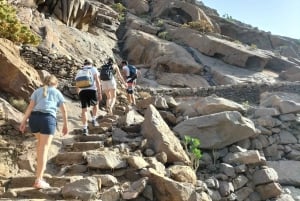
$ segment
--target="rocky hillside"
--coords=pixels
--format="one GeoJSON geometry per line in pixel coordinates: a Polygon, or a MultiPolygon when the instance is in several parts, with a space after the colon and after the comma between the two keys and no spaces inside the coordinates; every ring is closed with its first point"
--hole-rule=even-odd
{"type": "Polygon", "coordinates": [[[297,171],[299,164],[300,102],[300,45],[299,40],[273,35],[238,21],[221,18],[215,10],[195,1],[127,0],[120,1],[108,0],[38,0],[19,1],[9,0],[10,4],[16,7],[18,18],[41,36],[42,42],[37,46],[24,45],[18,46],[5,39],[0,39],[1,74],[0,127],[0,159],[5,162],[0,164],[0,199],[93,200],[114,201],[121,200],[160,201],[233,200],[258,201],[270,200],[285,201],[300,200],[298,188],[300,181],[297,171]],[[16,101],[27,100],[34,89],[40,85],[44,75],[50,73],[55,74],[60,80],[59,88],[68,99],[69,120],[71,131],[67,138],[62,138],[57,134],[51,149],[51,155],[47,168],[47,180],[53,188],[45,190],[36,190],[31,187],[34,179],[35,161],[34,137],[29,133],[20,136],[17,127],[23,114],[16,109],[16,101]],[[137,66],[143,74],[138,80],[137,107],[128,107],[124,90],[120,89],[114,115],[110,117],[101,109],[98,119],[100,127],[89,127],[91,136],[80,135],[80,110],[73,84],[74,75],[85,57],[92,58],[98,67],[109,57],[113,57],[118,64],[123,58],[137,66]],[[186,136],[200,140],[200,144],[192,150],[186,136]],[[201,160],[195,158],[195,149],[202,152],[201,160]]]}

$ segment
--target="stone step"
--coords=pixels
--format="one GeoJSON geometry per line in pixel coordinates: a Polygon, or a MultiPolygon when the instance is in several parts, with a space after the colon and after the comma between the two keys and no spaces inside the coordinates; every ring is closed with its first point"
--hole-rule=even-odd
{"type": "Polygon", "coordinates": [[[45,176],[45,180],[50,184],[51,188],[47,189],[37,189],[31,186],[33,186],[35,179],[35,177],[33,176],[29,176],[27,177],[12,177],[8,183],[7,188],[8,190],[0,195],[1,199],[2,201],[3,199],[2,198],[18,198],[18,201],[20,198],[24,198],[24,200],[41,199],[46,200],[44,199],[55,200],[62,200],[63,198],[61,194],[61,187],[62,187],[78,178],[79,177],[53,177],[45,176]]]}
{"type": "MultiPolygon", "coordinates": [[[[112,130],[112,127],[107,127],[106,125],[102,127],[101,126],[97,127],[89,126],[88,129],[89,133],[92,134],[103,134],[112,130]]],[[[74,129],[72,133],[75,135],[83,135],[82,133],[82,129],[74,129]]]]}
{"type": "Polygon", "coordinates": [[[100,141],[105,141],[109,135],[105,134],[89,134],[88,136],[80,135],[76,138],[77,141],[84,142],[97,141],[95,142],[100,141]]]}
{"type": "MultiPolygon", "coordinates": [[[[35,180],[35,176],[30,176],[26,177],[15,177],[11,178],[8,184],[8,188],[15,188],[32,187],[33,185],[35,180]]],[[[46,175],[44,178],[45,178],[45,182],[46,181],[53,187],[61,187],[65,185],[66,183],[70,183],[72,181],[72,177],[50,177],[46,175]]]]}
{"type": "Polygon", "coordinates": [[[51,200],[62,200],[63,198],[61,193],[61,189],[57,187],[53,187],[48,189],[36,189],[32,187],[24,187],[22,188],[14,188],[10,189],[2,195],[1,196],[1,201],[3,197],[4,198],[11,198],[10,200],[18,198],[18,201],[20,197],[21,198],[25,200],[40,199],[46,200],[44,199],[51,200]]]}
{"type": "Polygon", "coordinates": [[[99,149],[99,148],[104,147],[104,142],[102,141],[90,141],[86,142],[77,142],[73,143],[72,148],[72,150],[76,152],[92,150],[99,149]]]}
{"type": "Polygon", "coordinates": [[[58,153],[54,158],[54,162],[58,165],[66,165],[79,164],[83,164],[87,162],[84,157],[84,153],[82,152],[67,152],[63,153],[58,153]]]}

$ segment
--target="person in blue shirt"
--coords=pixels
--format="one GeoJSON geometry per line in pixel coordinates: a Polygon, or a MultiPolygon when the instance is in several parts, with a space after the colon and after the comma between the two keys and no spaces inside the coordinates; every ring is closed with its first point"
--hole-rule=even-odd
{"type": "Polygon", "coordinates": [[[64,135],[68,134],[67,115],[65,104],[64,105],[65,100],[61,92],[57,89],[58,81],[56,77],[51,75],[45,77],[44,86],[37,89],[33,92],[30,98],[30,102],[26,110],[22,121],[20,125],[19,129],[23,134],[26,128],[27,120],[29,120],[29,125],[31,132],[35,134],[37,141],[37,147],[36,151],[37,157],[36,178],[35,182],[33,186],[36,188],[50,188],[50,186],[43,178],[44,172],[46,168],[49,147],[50,147],[56,129],[57,123],[56,118],[57,108],[59,108],[62,114],[63,122],[62,134],[64,135]]]}

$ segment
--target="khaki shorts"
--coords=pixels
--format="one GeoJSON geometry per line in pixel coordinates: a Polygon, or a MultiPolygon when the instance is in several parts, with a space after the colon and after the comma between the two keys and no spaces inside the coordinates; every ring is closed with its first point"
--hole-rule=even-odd
{"type": "Polygon", "coordinates": [[[111,79],[113,80],[101,81],[102,90],[104,90],[117,89],[117,85],[115,79],[111,79]]]}

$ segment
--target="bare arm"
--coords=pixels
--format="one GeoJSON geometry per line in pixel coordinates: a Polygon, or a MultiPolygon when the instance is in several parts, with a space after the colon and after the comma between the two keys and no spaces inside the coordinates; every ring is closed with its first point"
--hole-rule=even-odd
{"type": "Polygon", "coordinates": [[[137,77],[140,77],[142,75],[141,70],[137,69],[137,77]]]}
{"type": "Polygon", "coordinates": [[[117,75],[119,80],[126,86],[127,83],[125,82],[124,78],[121,73],[118,67],[116,66],[114,66],[115,71],[116,69],[116,73],[117,75]]]}
{"type": "Polygon", "coordinates": [[[95,82],[96,80],[96,85],[98,94],[99,100],[102,100],[102,93],[101,84],[98,74],[95,74],[94,77],[95,82]]]}
{"type": "Polygon", "coordinates": [[[32,100],[31,100],[26,110],[22,121],[20,125],[19,129],[23,134],[24,132],[26,127],[27,121],[35,105],[35,102],[32,100]]]}
{"type": "Polygon", "coordinates": [[[60,107],[60,110],[62,114],[63,121],[63,125],[62,134],[64,135],[68,134],[68,125],[67,121],[68,117],[67,113],[66,106],[63,102],[60,107]]]}

